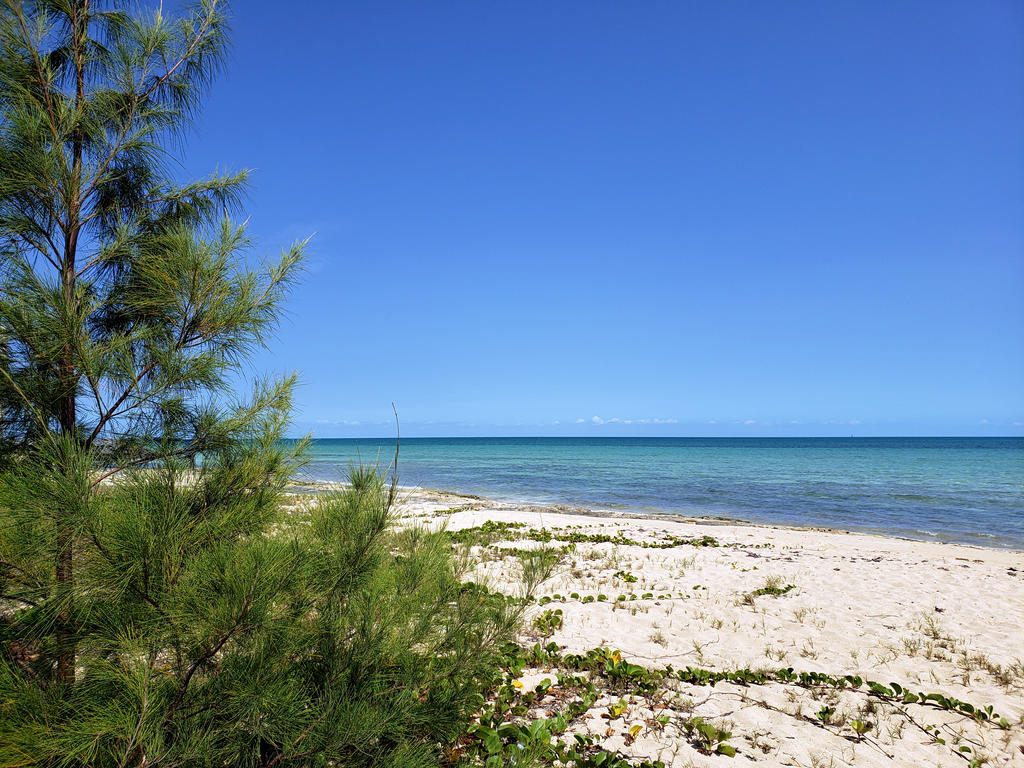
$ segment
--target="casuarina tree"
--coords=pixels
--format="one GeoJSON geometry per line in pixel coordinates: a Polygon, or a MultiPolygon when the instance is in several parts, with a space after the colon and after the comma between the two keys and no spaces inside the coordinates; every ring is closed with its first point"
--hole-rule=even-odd
{"type": "Polygon", "coordinates": [[[245,234],[222,216],[243,190],[246,174],[221,175],[182,185],[169,177],[167,147],[181,137],[225,51],[225,20],[216,2],[205,3],[184,19],[169,20],[157,12],[146,20],[88,0],[17,2],[4,2],[0,41],[0,243],[3,258],[0,309],[6,448],[29,448],[33,459],[16,470],[27,483],[45,480],[60,487],[39,490],[46,500],[33,518],[47,527],[23,532],[23,546],[53,553],[53,574],[38,574],[40,621],[50,625],[46,654],[54,656],[54,683],[75,682],[76,622],[75,558],[82,538],[89,536],[89,502],[100,482],[126,468],[175,459],[188,460],[226,447],[242,432],[268,427],[288,400],[289,381],[261,386],[252,402],[227,413],[217,396],[230,372],[274,322],[282,294],[301,254],[296,247],[264,274],[239,269],[245,234]],[[107,471],[90,472],[99,461],[107,471]]]}
{"type": "MultiPolygon", "coordinates": [[[[286,505],[284,491],[303,444],[283,441],[294,380],[256,380],[241,397],[230,388],[249,373],[248,358],[274,328],[303,253],[299,243],[263,266],[254,266],[244,227],[231,223],[247,181],[245,171],[182,182],[171,173],[173,156],[226,52],[227,28],[223,3],[207,0],[176,18],[98,0],[0,0],[0,542],[0,765],[128,765],[430,764],[443,743],[456,737],[493,671],[494,653],[516,624],[517,608],[463,584],[466,575],[443,533],[392,527],[394,488],[373,471],[356,471],[350,489],[310,504],[286,505]]],[[[541,554],[525,564],[532,584],[550,564],[541,554]]]]}

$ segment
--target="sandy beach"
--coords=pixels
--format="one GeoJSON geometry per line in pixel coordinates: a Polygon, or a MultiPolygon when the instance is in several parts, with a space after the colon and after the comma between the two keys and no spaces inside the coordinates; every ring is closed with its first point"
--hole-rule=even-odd
{"type": "MultiPolygon", "coordinates": [[[[475,565],[471,579],[514,595],[521,566],[514,550],[542,546],[536,539],[552,536],[547,546],[567,547],[555,576],[539,590],[539,604],[531,604],[523,645],[555,643],[561,656],[603,647],[619,651],[623,660],[646,668],[769,671],[768,680],[747,685],[724,681],[711,686],[665,676],[652,691],[620,686],[589,672],[601,694],[588,710],[572,718],[564,735],[591,734],[598,745],[634,762],[661,760],[668,766],[756,765],[773,766],[935,766],[1024,765],[1024,553],[904,540],[880,536],[520,505],[429,491],[405,490],[399,509],[404,525],[416,522],[467,532],[475,565]],[[805,685],[778,679],[773,671],[789,669],[863,680],[859,686],[805,685]],[[736,754],[701,739],[696,725],[711,723],[736,754]],[[882,684],[889,694],[872,695],[867,680],[882,684]],[[899,691],[936,695],[924,704],[899,691]],[[492,530],[473,544],[473,531],[487,524],[492,530]],[[684,543],[713,536],[714,545],[684,543]],[[992,716],[970,712],[991,706],[992,716]]],[[[525,669],[514,686],[529,704],[529,718],[550,717],[579,697],[557,683],[562,662],[550,660],[525,669]]]]}

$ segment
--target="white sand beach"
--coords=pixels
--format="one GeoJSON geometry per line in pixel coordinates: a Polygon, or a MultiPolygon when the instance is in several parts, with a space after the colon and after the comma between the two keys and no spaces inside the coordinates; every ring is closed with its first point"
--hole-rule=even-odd
{"type": "MultiPolygon", "coordinates": [[[[577,542],[539,593],[552,599],[531,607],[525,644],[555,642],[562,653],[583,653],[598,646],[618,650],[624,659],[644,667],[816,671],[839,677],[849,675],[926,694],[937,693],[981,708],[990,705],[1006,726],[957,711],[867,695],[865,684],[853,691],[782,683],[695,685],[669,679],[653,693],[605,691],[591,709],[571,722],[567,733],[593,733],[599,745],[632,760],[659,760],[670,766],[955,766],[1024,764],[1024,553],[839,532],[771,527],[527,506],[434,492],[406,490],[399,510],[404,519],[459,531],[495,521],[551,532],[560,546],[570,534],[617,536],[638,544],[577,542]],[[727,733],[737,755],[710,754],[687,729],[698,717],[727,733]],[[720,546],[642,547],[671,537],[713,537],[720,546]],[[562,624],[549,635],[532,625],[538,615],[560,609],[562,624]],[[854,720],[868,731],[859,736],[852,728],[854,720]]],[[[514,592],[520,561],[500,548],[541,546],[518,535],[472,549],[479,562],[472,577],[495,590],[514,592]]],[[[532,704],[534,716],[549,716],[572,697],[553,686],[532,704]]],[[[525,693],[546,678],[556,683],[557,667],[527,669],[521,678],[525,693]]]]}

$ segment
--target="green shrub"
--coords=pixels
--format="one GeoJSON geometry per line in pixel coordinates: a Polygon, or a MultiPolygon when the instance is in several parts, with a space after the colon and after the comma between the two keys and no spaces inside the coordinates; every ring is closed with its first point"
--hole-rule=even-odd
{"type": "MultiPolygon", "coordinates": [[[[437,761],[437,745],[456,739],[500,670],[500,645],[513,637],[523,604],[463,583],[465,574],[444,533],[392,526],[391,490],[373,473],[346,490],[326,497],[305,517],[281,515],[279,494],[284,476],[268,470],[275,459],[272,450],[237,464],[211,461],[190,484],[171,469],[138,473],[93,500],[90,556],[78,559],[76,603],[80,618],[76,683],[63,689],[47,684],[36,639],[48,615],[30,606],[7,616],[0,625],[0,642],[24,651],[0,667],[0,764],[139,765],[145,756],[160,755],[162,764],[257,766],[293,761],[307,765],[310,754],[348,766],[422,765],[437,761]]],[[[554,559],[542,550],[523,556],[528,592],[550,573],[554,559]]]]}

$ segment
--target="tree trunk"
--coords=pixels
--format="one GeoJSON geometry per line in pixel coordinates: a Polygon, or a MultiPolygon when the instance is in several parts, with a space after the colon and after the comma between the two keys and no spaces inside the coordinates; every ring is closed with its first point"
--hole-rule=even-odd
{"type": "MultiPolygon", "coordinates": [[[[72,132],[72,156],[70,186],[66,191],[68,208],[61,275],[62,296],[69,317],[75,317],[76,258],[80,227],[81,188],[84,136],[78,123],[81,119],[85,101],[85,67],[89,6],[89,0],[78,0],[69,4],[75,77],[75,125],[72,132]]],[[[57,679],[61,684],[74,685],[76,671],[76,644],[74,626],[74,576],[73,572],[74,522],[70,519],[69,510],[59,510],[57,517],[56,554],[56,595],[60,609],[56,624],[57,666],[57,679]]],[[[75,440],[77,421],[77,393],[78,375],[69,338],[65,343],[59,366],[59,417],[61,436],[75,440]]],[[[67,333],[82,331],[77,328],[67,333]]]]}
{"type": "MultiPolygon", "coordinates": [[[[56,579],[56,595],[60,608],[56,623],[57,669],[57,680],[63,684],[72,685],[75,681],[76,645],[73,624],[73,564],[74,524],[69,515],[69,510],[59,510],[57,514],[56,555],[55,575],[56,579]]],[[[74,361],[71,356],[70,346],[65,346],[63,358],[59,367],[59,417],[61,435],[73,440],[76,431],[77,415],[76,399],[77,381],[74,361]]],[[[70,304],[74,299],[74,258],[67,255],[75,253],[76,240],[75,233],[69,233],[65,246],[65,263],[62,277],[64,300],[70,304]]],[[[65,471],[65,467],[59,465],[54,471],[65,471]]]]}

